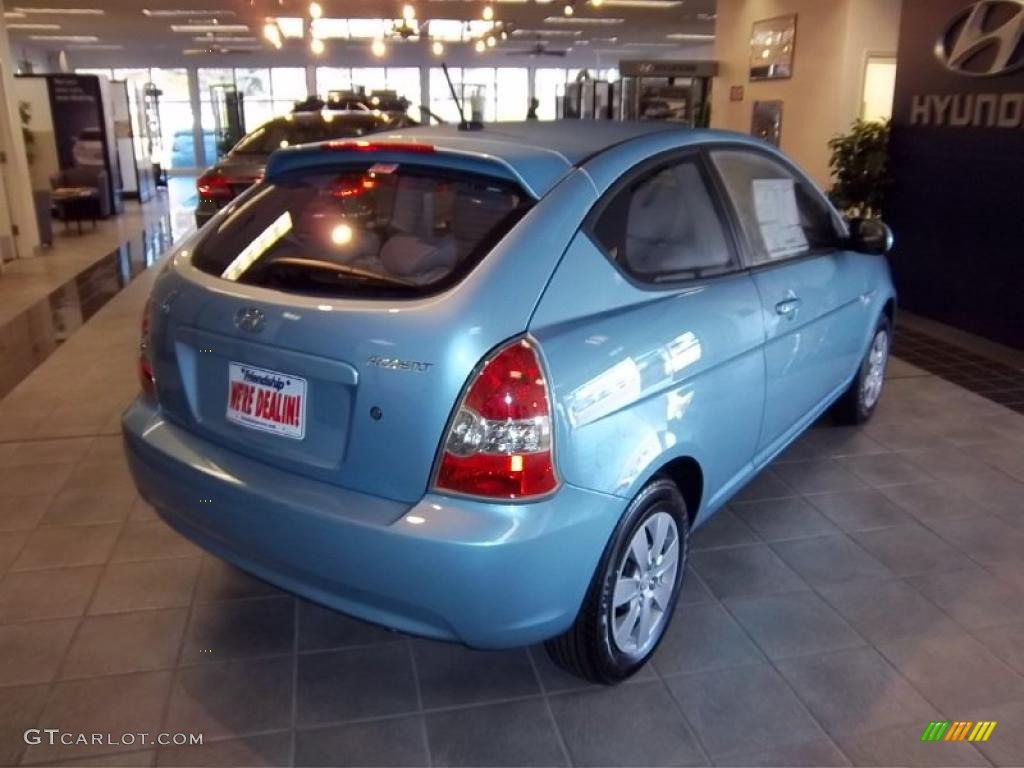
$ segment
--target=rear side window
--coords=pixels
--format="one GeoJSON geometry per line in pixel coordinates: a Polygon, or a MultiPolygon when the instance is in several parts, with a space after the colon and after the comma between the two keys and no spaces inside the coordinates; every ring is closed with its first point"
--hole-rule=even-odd
{"type": "Polygon", "coordinates": [[[659,282],[720,272],[732,267],[732,255],[720,220],[697,160],[687,159],[674,162],[642,175],[616,193],[599,214],[592,230],[594,237],[612,259],[636,279],[649,282],[659,282]]]}
{"type": "Polygon", "coordinates": [[[529,198],[514,185],[480,176],[423,167],[376,164],[310,175],[298,174],[259,186],[237,203],[199,245],[192,259],[195,267],[228,280],[302,294],[330,296],[415,296],[433,293],[457,282],[507,233],[529,207],[529,198]]]}
{"type": "Polygon", "coordinates": [[[721,150],[710,153],[735,208],[751,249],[751,263],[757,265],[804,256],[833,249],[837,246],[839,238],[831,209],[816,190],[781,164],[762,154],[743,150],[721,150]]]}

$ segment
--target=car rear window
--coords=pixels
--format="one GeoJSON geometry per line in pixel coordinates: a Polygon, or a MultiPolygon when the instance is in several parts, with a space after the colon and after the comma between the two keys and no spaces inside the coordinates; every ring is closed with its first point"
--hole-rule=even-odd
{"type": "MultiPolygon", "coordinates": [[[[232,150],[232,154],[246,154],[267,155],[281,148],[302,144],[320,142],[335,139],[356,137],[375,130],[378,126],[374,119],[339,117],[329,120],[278,119],[269,122],[242,138],[232,150]]],[[[379,127],[384,127],[383,120],[379,127]]]]}
{"type": "Polygon", "coordinates": [[[225,279],[300,294],[324,296],[422,296],[445,289],[468,273],[529,208],[530,198],[512,183],[464,172],[397,164],[365,164],[313,175],[297,173],[256,186],[216,223],[192,256],[196,268],[225,279]]]}

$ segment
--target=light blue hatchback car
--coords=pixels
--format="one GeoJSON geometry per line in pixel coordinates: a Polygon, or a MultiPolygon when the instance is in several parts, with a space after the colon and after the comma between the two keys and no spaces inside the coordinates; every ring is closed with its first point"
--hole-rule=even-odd
{"type": "Polygon", "coordinates": [[[844,222],[812,183],[777,151],[748,137],[655,124],[533,122],[462,131],[453,127],[425,128],[280,151],[271,158],[263,181],[233,202],[171,258],[160,274],[145,315],[139,367],[143,392],[122,418],[127,453],[140,492],[175,529],[215,554],[270,582],[347,614],[410,633],[491,649],[545,641],[554,660],[574,673],[609,684],[631,675],[651,656],[670,621],[683,580],[689,530],[703,522],[829,407],[849,423],[869,419],[881,395],[896,303],[885,258],[892,236],[879,221],[844,222]]]}

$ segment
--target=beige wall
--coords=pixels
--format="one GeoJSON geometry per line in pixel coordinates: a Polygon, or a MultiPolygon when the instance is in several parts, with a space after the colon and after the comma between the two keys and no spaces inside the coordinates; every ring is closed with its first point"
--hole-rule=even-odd
{"type": "Polygon", "coordinates": [[[868,54],[895,54],[898,38],[901,0],[718,0],[715,55],[720,67],[713,93],[712,127],[749,133],[754,100],[783,100],[782,148],[823,187],[829,186],[827,140],[846,129],[860,113],[864,68],[868,54]],[[793,13],[798,15],[793,77],[786,80],[749,82],[750,34],[754,21],[793,13]],[[730,102],[731,87],[744,86],[744,101],[730,102]]]}

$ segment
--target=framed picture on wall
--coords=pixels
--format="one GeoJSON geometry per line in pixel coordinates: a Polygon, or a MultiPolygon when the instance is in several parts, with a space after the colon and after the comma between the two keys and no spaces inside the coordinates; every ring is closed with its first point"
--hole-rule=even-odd
{"type": "Polygon", "coordinates": [[[783,102],[778,100],[755,101],[753,105],[751,131],[752,135],[776,146],[780,146],[782,122],[783,102]]]}
{"type": "Polygon", "coordinates": [[[793,14],[754,22],[751,38],[750,71],[749,77],[751,81],[790,78],[792,74],[795,44],[797,14],[793,14]]]}

